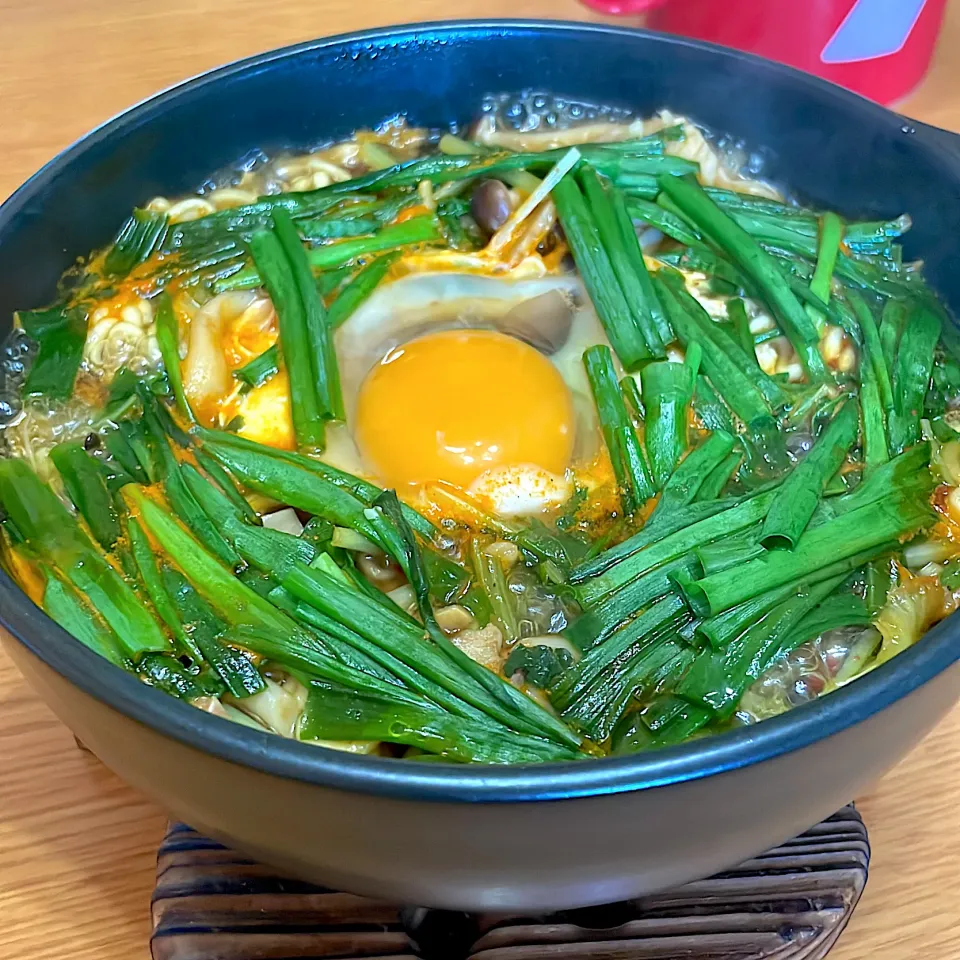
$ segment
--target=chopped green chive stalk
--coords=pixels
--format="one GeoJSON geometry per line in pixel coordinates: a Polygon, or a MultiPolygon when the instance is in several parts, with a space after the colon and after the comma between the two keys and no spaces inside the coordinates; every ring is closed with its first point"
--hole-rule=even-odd
{"type": "MultiPolygon", "coordinates": [[[[671,292],[697,324],[697,328],[703,339],[709,339],[711,344],[712,366],[716,366],[718,359],[717,350],[721,351],[739,372],[745,377],[773,410],[780,410],[789,403],[789,396],[780,384],[760,369],[751,337],[749,347],[745,349],[712,319],[674,274],[668,273],[663,276],[664,282],[671,287],[671,292]]],[[[742,301],[731,301],[730,308],[734,322],[740,326],[741,336],[749,338],[749,324],[742,301]]],[[[721,371],[730,369],[725,361],[720,360],[721,371]]]]}
{"type": "Polygon", "coordinates": [[[704,479],[696,495],[696,499],[702,501],[710,501],[722,497],[724,490],[737,474],[744,461],[743,452],[732,452],[719,463],[704,479]]]}
{"type": "Polygon", "coordinates": [[[687,221],[653,202],[632,196],[625,199],[625,203],[628,214],[634,220],[641,221],[686,246],[697,247],[703,244],[702,237],[687,221]]]}
{"type": "Polygon", "coordinates": [[[376,258],[361,269],[340,292],[331,304],[327,312],[327,323],[332,331],[343,324],[373,293],[386,276],[399,254],[393,251],[376,258]]]}
{"type": "Polygon", "coordinates": [[[104,273],[107,277],[117,279],[127,276],[137,266],[145,262],[162,243],[168,227],[168,219],[165,214],[136,209],[124,224],[104,260],[104,273]]]}
{"type": "Polygon", "coordinates": [[[624,377],[620,381],[620,387],[623,398],[627,405],[633,416],[642,421],[645,415],[640,388],[636,378],[629,375],[624,377]]]}
{"type": "Polygon", "coordinates": [[[322,273],[315,278],[319,294],[326,299],[340,291],[346,283],[356,275],[357,271],[353,265],[348,264],[322,273]]]}
{"type": "Polygon", "coordinates": [[[653,733],[657,732],[679,716],[688,705],[687,701],[672,694],[665,694],[653,700],[639,712],[639,716],[646,729],[653,733]]]}
{"type": "Polygon", "coordinates": [[[107,457],[106,464],[117,475],[126,475],[137,483],[146,484],[153,482],[135,448],[136,439],[134,432],[136,425],[130,421],[122,421],[116,429],[110,429],[100,435],[107,457]]]}
{"type": "MultiPolygon", "coordinates": [[[[724,501],[697,502],[670,512],[666,512],[650,521],[636,533],[616,545],[590,555],[571,570],[568,578],[571,583],[577,584],[604,573],[612,567],[680,533],[720,514],[731,514],[708,526],[695,530],[694,534],[704,533],[702,538],[694,537],[688,546],[684,540],[684,546],[672,557],[677,557],[700,544],[726,535],[726,525],[734,519],[731,510],[759,497],[754,496],[724,501]]],[[[764,517],[772,498],[772,491],[765,491],[759,513],[754,517],[756,504],[744,510],[748,518],[746,526],[764,517]]],[[[659,557],[651,564],[642,566],[640,572],[651,569],[664,561],[659,557]]],[[[734,523],[733,529],[743,529],[738,518],[734,523]]]]}
{"type": "Polygon", "coordinates": [[[324,219],[304,222],[298,225],[297,233],[305,239],[312,241],[329,240],[336,240],[366,236],[373,234],[380,227],[380,221],[374,217],[358,218],[350,218],[324,219]]]}
{"type": "MultiPolygon", "coordinates": [[[[456,154],[427,156],[314,191],[314,196],[361,190],[378,190],[415,185],[426,179],[435,185],[458,180],[495,177],[507,179],[519,171],[533,171],[542,175],[563,158],[568,148],[560,148],[537,152],[486,152],[481,148],[480,154],[456,154]]],[[[645,146],[643,140],[614,144],[586,144],[579,147],[584,160],[630,192],[652,199],[656,194],[656,175],[662,173],[677,175],[696,173],[698,163],[652,151],[661,148],[645,146]]]]}
{"type": "MultiPolygon", "coordinates": [[[[448,691],[507,727],[522,732],[537,734],[540,728],[529,723],[484,686],[454,663],[446,652],[424,637],[423,628],[413,620],[392,614],[380,605],[320,571],[297,564],[283,579],[283,585],[300,600],[342,623],[417,670],[448,691]]],[[[576,746],[577,738],[567,730],[563,738],[576,746]]]]}
{"type": "Polygon", "coordinates": [[[655,256],[659,262],[678,269],[702,273],[708,277],[711,285],[723,284],[727,287],[723,292],[730,296],[738,296],[749,287],[749,282],[738,268],[719,253],[708,247],[694,245],[681,250],[666,250],[658,251],[655,256]]]}
{"type": "MultiPolygon", "coordinates": [[[[842,219],[834,212],[827,212],[820,218],[818,247],[816,265],[810,284],[810,291],[826,304],[830,300],[832,280],[844,235],[845,225],[842,219]]],[[[806,308],[808,314],[816,325],[818,330],[822,330],[824,323],[822,312],[808,304],[806,308]]]]}
{"type": "Polygon", "coordinates": [[[274,344],[258,356],[234,371],[233,376],[244,383],[248,388],[256,388],[261,386],[279,372],[280,366],[280,350],[278,345],[274,344]]]}
{"type": "Polygon", "coordinates": [[[32,311],[21,311],[17,315],[20,325],[29,338],[38,343],[38,351],[24,383],[23,392],[25,396],[43,396],[52,399],[65,400],[71,395],[82,358],[87,332],[87,313],[80,307],[67,307],[57,306],[46,310],[32,311]]]}
{"type": "Polygon", "coordinates": [[[882,356],[887,369],[891,372],[895,369],[898,346],[907,318],[907,306],[901,301],[888,298],[883,307],[879,332],[882,356]]]}
{"type": "Polygon", "coordinates": [[[829,301],[833,274],[845,230],[845,222],[834,212],[825,212],[820,219],[818,256],[816,268],[810,286],[812,292],[824,302],[829,301]]]}
{"type": "Polygon", "coordinates": [[[58,445],[50,451],[50,458],[60,474],[68,495],[97,541],[106,552],[112,550],[120,537],[121,530],[117,511],[100,466],[84,449],[80,443],[71,442],[58,445]]]}
{"type": "Polygon", "coordinates": [[[597,234],[604,248],[631,315],[633,325],[640,331],[650,356],[665,357],[665,343],[671,340],[669,328],[645,267],[638,240],[621,195],[613,191],[608,192],[596,171],[587,166],[580,175],[585,200],[592,215],[597,234]],[[661,336],[661,329],[666,333],[666,341],[661,336]]]}
{"type": "MultiPolygon", "coordinates": [[[[634,550],[634,544],[642,539],[642,533],[601,554],[571,571],[570,581],[581,584],[578,591],[583,605],[590,606],[645,573],[665,563],[679,558],[701,544],[738,532],[752,526],[764,518],[776,495],[776,490],[771,490],[734,504],[721,511],[694,522],[640,549],[634,550]]],[[[706,504],[692,504],[690,508],[703,508],[706,504]]]]}
{"type": "MultiPolygon", "coordinates": [[[[442,231],[438,220],[432,216],[419,216],[384,227],[371,236],[344,240],[315,247],[307,252],[307,259],[312,270],[334,270],[365,257],[403,247],[434,243],[442,240],[442,231]]],[[[269,283],[257,265],[255,268],[245,268],[216,284],[217,291],[240,289],[253,289],[269,283]]]]}
{"type": "Polygon", "coordinates": [[[307,253],[312,269],[328,270],[369,255],[393,250],[402,247],[436,242],[441,239],[441,232],[437,220],[431,216],[420,216],[383,228],[371,238],[345,241],[315,248],[307,253]]]}
{"type": "Polygon", "coordinates": [[[941,333],[941,318],[925,306],[918,306],[909,316],[900,339],[893,371],[893,407],[888,420],[890,448],[894,452],[900,452],[920,438],[920,420],[934,362],[935,349],[941,333]]]}
{"type": "Polygon", "coordinates": [[[793,344],[811,377],[820,380],[827,374],[816,347],[818,336],[817,329],[788,285],[775,260],[740,226],[717,206],[696,182],[686,178],[662,176],[657,180],[660,188],[703,233],[744,271],[770,304],[781,327],[793,344]]]}
{"type": "Polygon", "coordinates": [[[144,653],[167,651],[171,643],[152,616],[121,576],[97,551],[69,512],[51,491],[21,459],[0,459],[0,503],[28,544],[54,568],[60,570],[73,585],[85,595],[93,607],[116,634],[125,654],[136,663],[144,653]]]}
{"type": "Polygon", "coordinates": [[[632,309],[627,302],[608,254],[601,240],[596,224],[580,189],[572,178],[566,177],[557,184],[552,193],[560,221],[578,269],[614,351],[627,371],[633,371],[650,358],[651,354],[642,332],[636,324],[632,309]]]}
{"type": "Polygon", "coordinates": [[[596,406],[601,428],[617,482],[625,513],[632,513],[646,502],[655,492],[655,487],[644,457],[640,442],[624,403],[624,398],[617,380],[610,350],[603,346],[594,346],[585,351],[583,360],[596,406]]]}
{"type": "Polygon", "coordinates": [[[367,505],[347,489],[293,462],[236,446],[209,442],[204,446],[229,472],[247,488],[281,502],[331,521],[339,526],[353,528],[383,549],[387,549],[380,534],[365,513],[367,505]]]}
{"type": "Polygon", "coordinates": [[[181,623],[174,603],[165,586],[151,544],[139,521],[134,517],[130,517],[127,522],[127,533],[129,538],[131,551],[139,578],[154,608],[182,649],[192,657],[197,664],[203,663],[203,655],[181,623]]]}
{"type": "Polygon", "coordinates": [[[234,566],[240,559],[225,540],[216,526],[205,514],[184,481],[181,465],[177,460],[167,440],[157,415],[159,405],[144,394],[144,405],[143,422],[146,426],[159,464],[159,477],[162,481],[164,493],[175,513],[202,542],[225,563],[234,566]]]}
{"type": "Polygon", "coordinates": [[[855,509],[882,501],[893,491],[900,490],[915,497],[919,501],[928,499],[934,487],[934,480],[930,470],[924,468],[930,464],[930,445],[923,441],[879,467],[850,493],[821,502],[812,523],[820,523],[855,509]]]}
{"type": "Polygon", "coordinates": [[[701,356],[699,343],[691,342],[688,346],[684,363],[665,361],[648,364],[641,373],[643,403],[646,412],[645,431],[645,445],[650,461],[653,482],[657,489],[662,489],[669,479],[681,457],[688,447],[688,416],[701,356]]]}
{"type": "Polygon", "coordinates": [[[659,339],[665,345],[671,343],[675,338],[666,313],[660,301],[647,268],[639,238],[628,210],[624,193],[612,187],[610,194],[614,214],[620,234],[621,241],[632,264],[639,284],[638,290],[642,298],[636,309],[648,312],[659,339]]]}
{"type": "Polygon", "coordinates": [[[690,670],[678,685],[677,692],[683,698],[696,703],[722,719],[728,719],[749,682],[757,678],[780,650],[783,643],[806,615],[829,595],[840,583],[842,576],[807,588],[804,584],[792,595],[775,606],[736,640],[719,651],[708,649],[698,655],[690,670]]]}
{"type": "Polygon", "coordinates": [[[764,548],[759,539],[759,531],[753,527],[710,543],[698,545],[693,552],[703,576],[708,576],[715,572],[725,570],[753,559],[764,554],[764,548]]]}
{"type": "MultiPolygon", "coordinates": [[[[377,505],[396,527],[405,546],[406,562],[403,566],[407,569],[417,597],[419,612],[432,640],[460,671],[470,677],[492,697],[511,717],[508,725],[514,729],[540,736],[577,748],[581,742],[566,726],[503,678],[475,661],[448,638],[437,624],[430,601],[430,587],[420,550],[412,530],[405,520],[395,493],[386,490],[377,501],[377,505]]],[[[502,714],[497,719],[505,720],[502,714]]]]}
{"type": "Polygon", "coordinates": [[[661,686],[672,687],[688,669],[694,658],[694,652],[675,639],[657,637],[656,642],[646,644],[638,649],[628,651],[625,660],[608,682],[603,678],[588,690],[576,704],[562,714],[564,719],[589,733],[594,740],[602,742],[609,738],[629,706],[638,699],[645,699],[661,686]]]}
{"type": "Polygon", "coordinates": [[[155,322],[157,340],[167,377],[179,411],[187,421],[193,421],[193,415],[184,391],[180,362],[180,343],[179,324],[173,308],[172,300],[167,292],[163,291],[156,298],[155,322]]]}
{"type": "Polygon", "coordinates": [[[675,280],[668,274],[657,278],[672,325],[680,341],[687,348],[696,343],[702,350],[702,364],[704,372],[730,409],[746,423],[772,420],[771,408],[756,384],[759,367],[755,373],[745,373],[732,359],[720,343],[717,335],[725,336],[721,331],[714,331],[714,322],[695,299],[683,287],[682,278],[675,280]]]}
{"type": "Polygon", "coordinates": [[[185,577],[229,628],[244,626],[267,631],[278,638],[286,638],[292,641],[301,636],[300,628],[283,613],[234,576],[233,572],[213,555],[162,506],[151,499],[138,487],[132,486],[124,489],[124,494],[135,511],[139,512],[140,521],[166,554],[173,558],[185,577]]]}
{"type": "Polygon", "coordinates": [[[857,439],[859,427],[859,410],[855,401],[848,401],[839,410],[827,428],[809,452],[783,483],[763,525],[761,541],[765,547],[794,547],[810,521],[822,497],[827,482],[837,473],[857,439]]]}
{"type": "MultiPolygon", "coordinates": [[[[342,490],[350,493],[369,507],[383,491],[376,485],[319,460],[296,453],[269,447],[227,432],[201,429],[195,432],[205,444],[216,444],[220,448],[229,448],[272,461],[281,461],[297,466],[342,490]]],[[[437,535],[437,529],[421,514],[404,504],[403,511],[408,521],[415,530],[427,539],[431,539],[437,535]]],[[[262,460],[254,461],[247,460],[249,469],[270,471],[270,465],[262,460]]],[[[210,450],[216,455],[216,448],[210,450]]]]}
{"type": "Polygon", "coordinates": [[[244,653],[231,647],[225,640],[225,624],[202,599],[186,578],[177,570],[164,566],[161,573],[163,586],[175,607],[175,611],[181,630],[221,680],[233,698],[242,699],[262,691],[267,687],[257,668],[244,653]]]}
{"type": "Polygon", "coordinates": [[[272,211],[274,230],[289,264],[302,307],[319,415],[325,419],[344,420],[345,416],[338,367],[324,306],[316,287],[306,253],[288,212],[279,207],[272,211]]]}
{"type": "Polygon", "coordinates": [[[604,642],[608,636],[649,604],[669,594],[678,592],[673,578],[683,573],[692,574],[698,572],[695,558],[682,556],[658,565],[654,569],[642,574],[596,602],[586,602],[585,612],[566,630],[566,635],[580,650],[587,651],[597,644],[604,642]]]}
{"type": "Polygon", "coordinates": [[[471,544],[471,559],[478,584],[483,591],[490,609],[490,621],[500,630],[507,643],[516,643],[521,637],[519,620],[500,560],[495,556],[486,552],[480,540],[474,538],[471,544]]]}
{"type": "Polygon", "coordinates": [[[569,753],[547,742],[489,729],[468,723],[427,703],[400,702],[392,692],[353,691],[343,686],[313,681],[299,737],[303,740],[391,741],[422,749],[429,755],[461,762],[524,763],[569,758],[569,753]]]}
{"type": "Polygon", "coordinates": [[[741,604],[700,622],[696,629],[697,634],[707,641],[712,649],[722,651],[779,603],[796,593],[797,588],[795,584],[791,583],[763,593],[741,604]]]}
{"type": "Polygon", "coordinates": [[[122,367],[115,374],[110,384],[106,402],[103,406],[100,419],[103,424],[108,421],[117,422],[134,409],[137,399],[137,389],[138,379],[128,367],[122,367]]]}
{"type": "Polygon", "coordinates": [[[744,345],[731,337],[715,323],[710,327],[706,327],[704,317],[700,316],[700,326],[716,346],[720,348],[740,371],[752,384],[774,410],[778,411],[787,406],[789,402],[789,396],[778,381],[768,375],[760,368],[742,301],[731,301],[731,314],[744,345]]]}
{"type": "MultiPolygon", "coordinates": [[[[715,499],[716,493],[706,496],[702,492],[703,486],[715,469],[722,466],[733,449],[735,441],[733,436],[725,431],[721,430],[715,432],[682,459],[663,488],[660,499],[647,524],[657,523],[659,515],[687,505],[697,499],[715,499]]],[[[738,463],[741,455],[737,454],[736,458],[738,463]]]]}
{"type": "Polygon", "coordinates": [[[333,656],[318,632],[303,632],[295,637],[271,635],[266,629],[237,624],[228,630],[230,644],[248,651],[257,657],[264,658],[312,679],[320,679],[341,684],[355,690],[385,692],[391,697],[401,702],[419,702],[416,694],[333,656]]]}
{"type": "MultiPolygon", "coordinates": [[[[865,379],[864,369],[861,370],[860,405],[861,409],[864,458],[864,471],[867,476],[889,459],[885,417],[876,383],[871,379],[865,379]]],[[[869,366],[864,362],[863,368],[869,366]]]]}
{"type": "Polygon", "coordinates": [[[701,373],[697,378],[694,394],[693,406],[694,412],[704,428],[711,431],[721,431],[731,434],[736,434],[737,430],[730,408],[720,398],[710,381],[701,373]]]}
{"type": "Polygon", "coordinates": [[[208,676],[196,675],[183,666],[180,661],[171,655],[157,654],[147,654],[137,666],[137,671],[142,682],[158,689],[169,695],[190,703],[207,696],[218,696],[224,692],[224,688],[208,676]]]}
{"type": "Polygon", "coordinates": [[[289,377],[292,419],[298,446],[303,450],[321,451],[325,445],[323,416],[313,380],[314,376],[310,332],[298,283],[280,241],[274,233],[264,231],[254,234],[250,242],[250,250],[278,314],[280,331],[280,347],[289,377]]]}
{"type": "Polygon", "coordinates": [[[249,502],[239,490],[231,477],[215,458],[211,456],[204,450],[198,449],[194,453],[197,462],[244,519],[251,523],[259,523],[259,519],[249,502]]]}
{"type": "Polygon", "coordinates": [[[751,363],[758,365],[756,354],[756,347],[753,335],[750,330],[750,324],[745,305],[743,300],[738,297],[727,302],[727,315],[733,327],[736,342],[751,363]]]}
{"type": "Polygon", "coordinates": [[[562,710],[570,706],[582,691],[590,685],[633,645],[644,640],[649,634],[671,621],[675,622],[690,618],[681,598],[677,596],[669,596],[654,604],[603,642],[594,646],[577,664],[573,670],[567,672],[551,690],[551,700],[557,708],[562,710]]]}
{"type": "Polygon", "coordinates": [[[44,572],[45,584],[42,601],[43,611],[60,626],[90,649],[117,666],[128,667],[128,662],[121,651],[121,644],[115,633],[74,587],[67,581],[46,568],[44,572]]]}
{"type": "MultiPolygon", "coordinates": [[[[298,600],[282,587],[278,587],[268,595],[273,602],[287,610],[300,622],[312,628],[324,646],[342,663],[400,687],[405,686],[459,716],[480,721],[490,722],[485,713],[474,708],[367,638],[310,605],[298,600]]],[[[384,606],[395,615],[400,609],[394,604],[383,604],[384,594],[375,599],[372,594],[364,589],[326,554],[320,554],[313,569],[319,569],[384,606]]]]}
{"type": "Polygon", "coordinates": [[[809,530],[798,542],[794,551],[772,550],[741,566],[722,571],[683,585],[684,595],[694,610],[704,616],[712,616],[781,584],[806,577],[832,562],[887,545],[891,541],[914,531],[930,522],[930,507],[914,497],[894,490],[886,500],[859,508],[809,530]]]}
{"type": "Polygon", "coordinates": [[[224,537],[244,560],[276,578],[296,559],[309,564],[317,558],[318,548],[309,541],[282,531],[262,526],[256,516],[253,522],[220,490],[190,464],[183,466],[184,481],[200,506],[224,537]]]}
{"type": "Polygon", "coordinates": [[[878,328],[874,315],[861,296],[854,291],[848,291],[847,299],[853,309],[861,331],[864,355],[860,361],[870,365],[883,407],[888,413],[894,406],[891,378],[884,356],[878,328]]]}

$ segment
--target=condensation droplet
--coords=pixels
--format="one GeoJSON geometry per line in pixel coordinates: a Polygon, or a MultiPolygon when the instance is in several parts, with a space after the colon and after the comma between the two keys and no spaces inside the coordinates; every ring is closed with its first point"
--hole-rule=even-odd
{"type": "Polygon", "coordinates": [[[632,111],[617,107],[597,105],[556,96],[540,91],[525,91],[519,94],[497,94],[484,97],[481,109],[483,113],[494,114],[498,128],[520,132],[533,132],[544,127],[563,129],[569,124],[590,121],[628,122],[636,117],[632,111]]]}

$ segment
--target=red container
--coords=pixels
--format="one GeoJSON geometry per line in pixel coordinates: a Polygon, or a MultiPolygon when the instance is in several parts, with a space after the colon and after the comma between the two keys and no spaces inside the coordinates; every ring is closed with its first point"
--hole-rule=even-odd
{"type": "Polygon", "coordinates": [[[590,7],[611,14],[645,14],[648,28],[700,39],[755,53],[808,71],[884,104],[893,104],[908,95],[922,79],[930,63],[947,0],[584,0],[590,7]]]}

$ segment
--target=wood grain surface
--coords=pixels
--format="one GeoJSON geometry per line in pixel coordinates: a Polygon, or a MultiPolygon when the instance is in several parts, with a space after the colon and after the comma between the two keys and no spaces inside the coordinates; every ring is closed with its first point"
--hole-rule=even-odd
{"type": "MultiPolygon", "coordinates": [[[[461,16],[599,19],[573,0],[410,0],[397,7],[369,0],[0,0],[0,198],[5,197],[40,165],[89,128],[161,88],[221,63],[275,46],[377,24],[461,16]]],[[[156,848],[163,834],[164,814],[75,747],[72,736],[31,692],[0,651],[0,959],[5,960],[146,960],[149,908],[156,848]]],[[[858,802],[870,830],[875,855],[866,895],[831,958],[960,960],[956,884],[960,871],[960,712],[958,708],[914,753],[858,802]]],[[[960,2],[951,0],[944,33],[929,78],[901,109],[920,119],[960,131],[960,2]]]]}

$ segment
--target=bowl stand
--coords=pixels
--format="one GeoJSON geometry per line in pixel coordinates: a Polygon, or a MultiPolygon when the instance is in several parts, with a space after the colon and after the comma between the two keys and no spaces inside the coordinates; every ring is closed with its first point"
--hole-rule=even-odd
{"type": "Polygon", "coordinates": [[[283,878],[272,869],[248,860],[181,824],[172,824],[159,850],[156,889],[152,897],[152,960],[292,960],[297,957],[381,960],[645,960],[818,960],[826,955],[848,922],[867,880],[870,851],[865,824],[851,805],[797,837],[724,873],[671,890],[632,901],[538,916],[480,915],[398,906],[283,878]]]}

